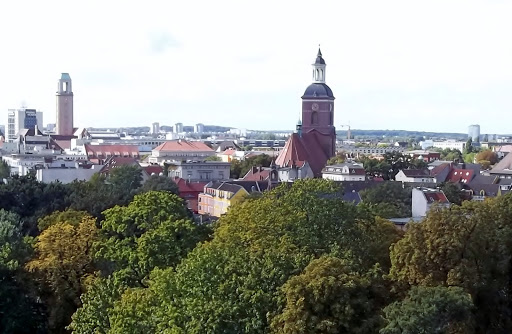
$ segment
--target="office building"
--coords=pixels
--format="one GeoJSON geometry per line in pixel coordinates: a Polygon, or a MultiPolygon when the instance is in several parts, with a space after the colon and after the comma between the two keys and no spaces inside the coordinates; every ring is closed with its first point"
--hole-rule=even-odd
{"type": "Polygon", "coordinates": [[[34,109],[28,109],[23,108],[19,109],[8,109],[8,117],[6,139],[8,142],[12,142],[18,137],[16,137],[19,132],[24,129],[33,129],[36,125],[40,131],[42,130],[43,118],[43,113],[34,109]]]}
{"type": "Polygon", "coordinates": [[[480,133],[480,125],[470,125],[468,128],[468,138],[472,138],[473,143],[474,142],[478,142],[479,141],[480,133]]]}
{"type": "Polygon", "coordinates": [[[195,131],[193,132],[198,133],[200,134],[204,132],[204,125],[205,124],[199,123],[195,125],[195,129],[194,129],[195,131]]]}

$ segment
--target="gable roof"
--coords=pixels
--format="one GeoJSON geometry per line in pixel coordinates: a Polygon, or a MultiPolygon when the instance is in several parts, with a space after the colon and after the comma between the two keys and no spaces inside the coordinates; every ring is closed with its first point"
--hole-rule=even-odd
{"type": "Polygon", "coordinates": [[[507,154],[506,156],[491,169],[490,173],[501,173],[503,172],[512,173],[512,154],[507,154]]]}
{"type": "Polygon", "coordinates": [[[157,165],[150,165],[142,168],[149,174],[147,175],[159,175],[163,172],[163,168],[161,166],[157,165]]]}
{"type": "Polygon", "coordinates": [[[307,133],[303,133],[300,137],[296,132],[292,134],[286,143],[283,149],[280,153],[275,162],[280,167],[293,167],[291,166],[302,167],[307,162],[316,176],[319,176],[329,157],[327,156],[319,142],[318,137],[322,135],[317,130],[313,130],[307,133]]]}
{"type": "Polygon", "coordinates": [[[468,183],[472,180],[474,175],[474,171],[469,169],[452,169],[449,174],[446,180],[447,182],[462,183],[468,183]]]}
{"type": "Polygon", "coordinates": [[[192,192],[196,192],[199,193],[203,191],[205,186],[208,183],[204,182],[187,182],[184,178],[175,177],[171,179],[177,184],[180,194],[192,192]]]}
{"type": "Polygon", "coordinates": [[[107,174],[114,168],[122,166],[140,166],[136,159],[129,157],[117,157],[113,156],[115,157],[110,157],[105,163],[105,165],[101,168],[100,173],[107,173],[107,174]]]}
{"type": "Polygon", "coordinates": [[[258,167],[252,166],[249,170],[242,179],[242,180],[247,181],[261,181],[266,180],[270,177],[271,169],[272,168],[258,167]]]}
{"type": "Polygon", "coordinates": [[[428,170],[426,169],[404,169],[400,171],[402,171],[406,177],[429,177],[431,176],[428,170]]]}
{"type": "Polygon", "coordinates": [[[161,144],[153,150],[164,152],[178,152],[199,151],[203,152],[205,151],[210,152],[214,152],[214,150],[201,141],[174,140],[172,141],[167,141],[161,144]]]}
{"type": "Polygon", "coordinates": [[[427,201],[427,202],[431,203],[435,202],[444,203],[449,203],[448,199],[442,191],[430,192],[423,192],[424,195],[427,201]]]}

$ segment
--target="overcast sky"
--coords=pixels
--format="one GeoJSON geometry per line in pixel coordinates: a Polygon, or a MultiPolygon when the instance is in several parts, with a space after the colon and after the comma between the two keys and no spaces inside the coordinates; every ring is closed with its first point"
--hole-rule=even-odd
{"type": "Polygon", "coordinates": [[[7,109],[19,107],[23,100],[28,107],[43,110],[45,123],[55,122],[55,94],[60,72],[69,72],[73,82],[76,126],[112,127],[149,125],[153,122],[170,125],[179,122],[189,125],[204,123],[252,129],[293,129],[301,110],[301,96],[311,80],[311,66],[320,43],[327,66],[326,78],[336,97],[335,125],[348,124],[357,129],[397,129],[456,132],[467,132],[468,124],[481,124],[482,133],[512,133],[512,2],[487,0],[397,1],[297,1],[247,1],[241,0],[167,1],[87,0],[0,1],[0,124],[6,124],[7,109]]]}

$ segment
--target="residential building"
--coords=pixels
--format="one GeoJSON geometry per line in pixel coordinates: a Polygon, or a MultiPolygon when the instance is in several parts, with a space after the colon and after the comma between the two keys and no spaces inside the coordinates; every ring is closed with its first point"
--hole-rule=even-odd
{"type": "Polygon", "coordinates": [[[152,134],[156,134],[160,133],[160,124],[157,122],[153,122],[151,128],[151,132],[152,134]]]}
{"type": "Polygon", "coordinates": [[[441,207],[449,207],[450,203],[443,192],[443,191],[437,189],[425,188],[412,188],[412,217],[423,217],[425,216],[434,204],[441,207]]]}
{"type": "Polygon", "coordinates": [[[351,162],[346,162],[346,163],[331,165],[327,165],[322,171],[322,178],[331,180],[336,181],[365,181],[366,177],[366,173],[364,168],[362,164],[351,162]]]}
{"type": "Polygon", "coordinates": [[[201,141],[189,141],[178,139],[179,140],[167,141],[154,148],[148,160],[150,164],[174,163],[178,161],[203,161],[208,157],[215,155],[215,151],[201,141]]]}
{"type": "Polygon", "coordinates": [[[174,127],[174,133],[179,134],[183,132],[183,123],[176,123],[174,127]]]}
{"type": "Polygon", "coordinates": [[[89,181],[95,174],[100,172],[100,169],[104,166],[100,165],[83,164],[75,162],[73,167],[68,164],[63,166],[48,165],[43,168],[36,169],[36,177],[39,182],[48,183],[55,182],[59,182],[64,184],[71,183],[75,181],[89,181]]]}
{"type": "Polygon", "coordinates": [[[57,100],[56,119],[56,135],[67,136],[74,136],[73,119],[73,99],[72,82],[70,77],[68,73],[62,73],[58,83],[58,89],[56,95],[57,100]]]}
{"type": "Polygon", "coordinates": [[[204,124],[200,123],[197,123],[194,128],[194,132],[200,134],[202,134],[204,131],[204,124]]]}
{"type": "Polygon", "coordinates": [[[241,201],[246,196],[255,192],[262,192],[271,189],[271,184],[266,181],[231,181],[227,182],[210,182],[204,187],[203,192],[199,194],[198,203],[198,213],[204,215],[219,217],[228,211],[229,207],[241,201]]]}
{"type": "Polygon", "coordinates": [[[101,164],[105,163],[106,160],[112,157],[124,157],[128,158],[139,159],[140,155],[137,146],[129,145],[99,145],[85,144],[84,147],[87,155],[87,159],[96,163],[101,164]]]}
{"type": "Polygon", "coordinates": [[[9,109],[8,112],[7,128],[6,139],[9,142],[14,142],[21,130],[26,129],[33,129],[36,127],[41,130],[43,129],[43,113],[34,109],[28,109],[23,108],[19,109],[9,109]]]}
{"type": "Polygon", "coordinates": [[[179,195],[186,203],[187,207],[194,213],[198,213],[198,202],[199,194],[203,192],[205,186],[206,186],[207,182],[191,182],[182,178],[175,177],[173,180],[178,187],[179,191],[179,195]]]}
{"type": "Polygon", "coordinates": [[[405,169],[398,172],[395,177],[395,181],[406,183],[436,183],[435,177],[430,175],[430,171],[427,169],[405,169]]]}
{"type": "Polygon", "coordinates": [[[461,151],[459,152],[464,152],[464,151],[466,147],[466,143],[467,142],[463,141],[447,140],[449,141],[436,141],[432,142],[432,147],[443,149],[450,149],[454,150],[455,149],[461,151]]]}
{"type": "Polygon", "coordinates": [[[403,153],[407,155],[408,155],[415,159],[422,160],[426,162],[430,162],[441,159],[440,158],[440,153],[426,150],[414,150],[410,151],[407,151],[403,153]]]}
{"type": "Polygon", "coordinates": [[[215,161],[173,161],[168,164],[168,173],[170,177],[184,178],[185,180],[194,182],[201,181],[220,181],[230,179],[230,163],[215,161]]]}
{"type": "Polygon", "coordinates": [[[396,152],[401,153],[405,151],[406,149],[400,146],[363,146],[359,147],[353,146],[343,146],[339,148],[346,152],[352,156],[362,156],[360,155],[369,156],[382,156],[387,153],[392,153],[396,152]]]}
{"type": "Polygon", "coordinates": [[[470,125],[468,128],[468,138],[471,138],[473,142],[478,142],[480,137],[480,125],[474,124],[476,125],[470,125]]]}

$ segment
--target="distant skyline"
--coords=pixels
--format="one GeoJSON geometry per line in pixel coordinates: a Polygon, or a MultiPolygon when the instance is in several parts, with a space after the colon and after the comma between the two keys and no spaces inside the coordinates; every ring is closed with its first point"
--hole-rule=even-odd
{"type": "Polygon", "coordinates": [[[75,126],[108,127],[148,126],[155,122],[168,126],[178,122],[188,125],[199,123],[262,130],[293,129],[301,113],[301,96],[311,80],[311,67],[320,43],[327,64],[326,81],[335,94],[335,125],[349,124],[355,129],[402,129],[406,130],[467,133],[469,124],[480,124],[482,134],[512,134],[512,44],[508,42],[512,27],[512,2],[495,0],[371,1],[234,1],[91,1],[86,2],[25,0],[0,3],[0,45],[3,51],[0,66],[0,124],[7,124],[7,109],[20,107],[23,100],[27,107],[44,111],[44,124],[55,122],[55,94],[60,73],[68,71],[73,81],[75,126]]]}

